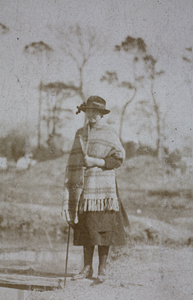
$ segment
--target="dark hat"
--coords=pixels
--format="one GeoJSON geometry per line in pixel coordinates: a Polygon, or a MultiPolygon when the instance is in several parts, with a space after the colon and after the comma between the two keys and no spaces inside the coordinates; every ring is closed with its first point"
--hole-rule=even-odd
{"type": "Polygon", "coordinates": [[[90,96],[87,101],[87,103],[84,103],[79,106],[77,106],[78,109],[77,114],[81,111],[86,112],[87,109],[95,109],[100,110],[102,114],[107,114],[111,111],[107,109],[106,108],[106,101],[102,98],[98,96],[90,96]]]}

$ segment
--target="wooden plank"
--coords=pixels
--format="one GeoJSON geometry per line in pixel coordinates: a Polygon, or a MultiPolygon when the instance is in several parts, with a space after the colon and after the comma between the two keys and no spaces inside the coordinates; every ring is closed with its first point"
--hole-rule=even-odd
{"type": "Polygon", "coordinates": [[[13,274],[0,274],[0,286],[3,287],[11,287],[25,289],[30,289],[35,288],[46,289],[50,288],[51,289],[56,288],[60,288],[64,280],[64,278],[60,277],[43,277],[27,275],[13,274]]]}

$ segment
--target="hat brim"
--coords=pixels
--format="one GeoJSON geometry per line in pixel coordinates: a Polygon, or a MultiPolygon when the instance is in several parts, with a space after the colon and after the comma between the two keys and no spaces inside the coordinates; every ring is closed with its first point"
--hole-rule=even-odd
{"type": "Polygon", "coordinates": [[[83,112],[86,112],[87,109],[93,109],[98,110],[103,114],[105,115],[106,114],[110,113],[110,110],[106,109],[103,109],[89,106],[88,107],[84,106],[86,107],[80,108],[83,112]]]}

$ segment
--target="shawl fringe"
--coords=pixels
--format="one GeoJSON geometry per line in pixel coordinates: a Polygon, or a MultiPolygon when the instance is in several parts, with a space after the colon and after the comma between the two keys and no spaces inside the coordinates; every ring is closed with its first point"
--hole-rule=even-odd
{"type": "Polygon", "coordinates": [[[115,198],[107,198],[105,199],[84,199],[80,200],[79,207],[79,213],[87,212],[112,211],[119,211],[119,204],[117,199],[115,198]]]}

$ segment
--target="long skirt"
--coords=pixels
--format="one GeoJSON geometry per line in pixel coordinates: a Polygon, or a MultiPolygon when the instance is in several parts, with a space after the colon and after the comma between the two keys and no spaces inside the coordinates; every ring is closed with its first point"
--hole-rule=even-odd
{"type": "Polygon", "coordinates": [[[79,214],[79,222],[75,225],[74,232],[74,245],[81,246],[90,246],[99,245],[103,246],[120,245],[124,245],[126,242],[126,238],[124,228],[124,218],[122,215],[121,211],[117,212],[113,211],[103,211],[101,212],[86,212],[79,214]]]}

